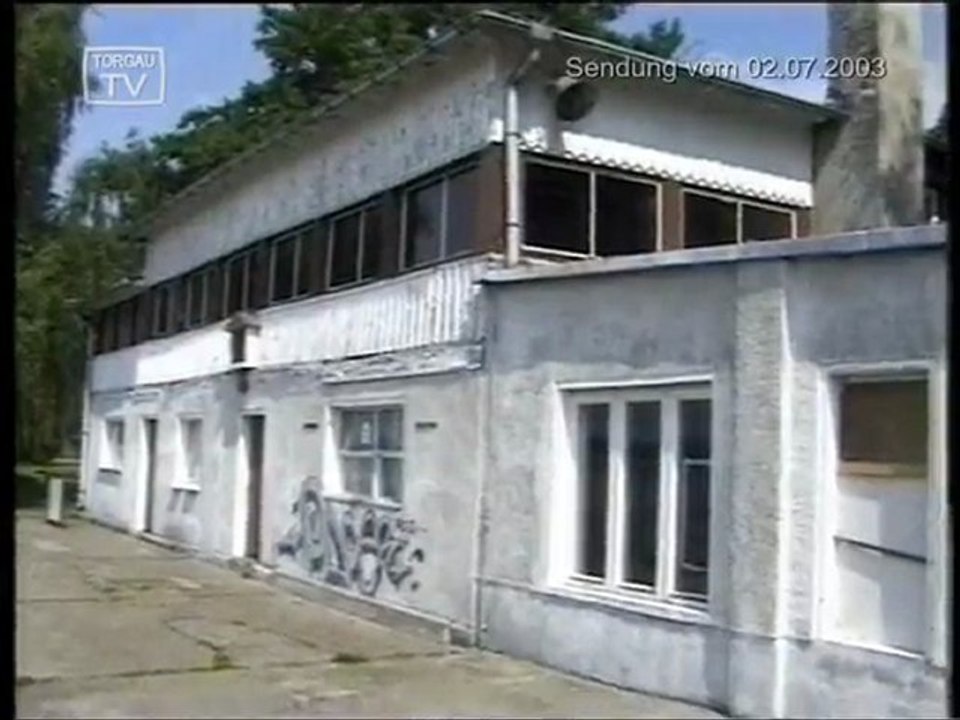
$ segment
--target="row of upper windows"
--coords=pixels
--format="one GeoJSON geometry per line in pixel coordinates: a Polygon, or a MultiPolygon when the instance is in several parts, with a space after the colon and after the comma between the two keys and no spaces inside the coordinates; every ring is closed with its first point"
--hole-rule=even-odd
{"type": "MultiPolygon", "coordinates": [[[[421,180],[379,195],[366,202],[263,241],[149,289],[134,298],[106,309],[98,317],[96,352],[106,352],[218,321],[240,310],[254,310],[366,282],[482,250],[477,233],[481,186],[475,157],[421,180]]],[[[681,239],[674,247],[693,247],[797,236],[796,210],[682,187],[679,212],[665,212],[662,183],[633,175],[532,159],[523,165],[525,248],[564,257],[606,256],[652,252],[665,248],[663,234],[668,215],[681,239]]]]}

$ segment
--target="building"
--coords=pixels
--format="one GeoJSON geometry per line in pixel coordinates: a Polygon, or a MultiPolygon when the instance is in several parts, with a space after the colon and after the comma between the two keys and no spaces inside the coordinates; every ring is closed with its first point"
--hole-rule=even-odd
{"type": "Polygon", "coordinates": [[[831,8],[832,54],[882,56],[894,66],[862,83],[834,82],[830,109],[723,81],[683,74],[570,82],[571,63],[651,62],[650,57],[488,12],[328,108],[304,126],[218,170],[174,199],[151,223],[142,284],[123,292],[98,317],[88,374],[83,463],[84,503],[95,517],[124,529],[164,536],[212,556],[249,558],[277,573],[431,621],[482,645],[619,685],[694,701],[748,716],[838,715],[923,716],[944,714],[946,705],[947,563],[945,467],[945,227],[924,224],[917,8],[882,4],[831,8]]]}

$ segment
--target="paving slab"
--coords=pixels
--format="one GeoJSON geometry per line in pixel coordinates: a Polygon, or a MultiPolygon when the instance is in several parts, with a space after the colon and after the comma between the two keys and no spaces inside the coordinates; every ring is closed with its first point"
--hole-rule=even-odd
{"type": "Polygon", "coordinates": [[[210,717],[662,717],[695,718],[720,716],[706,709],[616,689],[487,652],[455,647],[428,636],[380,624],[294,595],[270,584],[74,518],[60,529],[46,524],[38,514],[17,514],[17,618],[16,641],[18,718],[210,717]]]}

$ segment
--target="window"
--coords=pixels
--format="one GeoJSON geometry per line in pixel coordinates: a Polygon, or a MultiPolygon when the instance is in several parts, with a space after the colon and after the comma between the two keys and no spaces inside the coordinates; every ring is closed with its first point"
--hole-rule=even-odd
{"type": "Polygon", "coordinates": [[[231,259],[228,264],[226,273],[227,291],[227,314],[231,315],[247,307],[247,281],[249,254],[245,253],[231,259]]]}
{"type": "Polygon", "coordinates": [[[838,382],[837,442],[838,446],[834,540],[835,597],[834,602],[834,631],[842,640],[918,652],[925,650],[928,619],[926,604],[928,475],[928,384],[924,377],[845,377],[838,382]]]}
{"type": "Polygon", "coordinates": [[[475,246],[476,206],[478,189],[476,168],[472,166],[451,171],[449,175],[435,179],[428,184],[410,189],[404,194],[404,266],[409,268],[465,253],[475,246]]]}
{"type": "Polygon", "coordinates": [[[711,472],[711,404],[708,387],[679,387],[671,389],[578,393],[572,394],[576,465],[574,578],[591,583],[645,593],[651,596],[703,603],[708,596],[711,472]]]}
{"type": "Polygon", "coordinates": [[[529,247],[587,255],[607,256],[653,252],[657,247],[659,215],[659,189],[655,184],[584,169],[566,168],[532,162],[526,165],[526,211],[525,244],[529,247]]]}
{"type": "Polygon", "coordinates": [[[403,498],[403,410],[399,407],[379,407],[381,408],[343,409],[339,410],[339,449],[343,487],[346,492],[377,500],[385,500],[401,503],[403,498]]]}
{"type": "Polygon", "coordinates": [[[273,242],[272,277],[272,283],[271,302],[278,302],[290,299],[294,294],[297,247],[298,237],[294,235],[273,242]]]}
{"type": "Polygon", "coordinates": [[[731,198],[683,190],[683,247],[688,248],[733,244],[754,241],[794,238],[795,213],[791,210],[764,206],[731,198]]]}
{"type": "Polygon", "coordinates": [[[188,325],[189,315],[189,287],[188,278],[184,276],[177,279],[173,284],[175,301],[174,306],[174,315],[173,328],[175,332],[183,331],[188,325]]]}
{"type": "Polygon", "coordinates": [[[199,271],[192,274],[189,279],[189,297],[188,301],[189,307],[188,314],[190,327],[200,326],[204,320],[204,315],[205,289],[204,285],[205,275],[204,271],[199,271]]]}
{"type": "Polygon", "coordinates": [[[192,488],[199,488],[201,484],[203,465],[203,451],[202,420],[198,418],[183,418],[181,422],[182,450],[183,454],[183,484],[192,488]]]}
{"type": "Polygon", "coordinates": [[[323,284],[325,246],[328,241],[329,230],[327,225],[318,222],[300,233],[300,248],[298,268],[297,291],[298,296],[320,291],[323,284]]]}
{"type": "Polygon", "coordinates": [[[102,311],[103,327],[103,344],[104,352],[110,352],[117,349],[117,312],[115,307],[108,307],[102,311]]]}
{"type": "Polygon", "coordinates": [[[213,322],[219,321],[223,316],[223,307],[224,303],[222,278],[223,276],[221,263],[213,264],[207,271],[206,290],[206,322],[213,322]]]}
{"type": "Polygon", "coordinates": [[[384,242],[384,227],[382,206],[378,204],[354,212],[336,219],[332,226],[332,243],[330,277],[330,287],[348,284],[380,275],[380,263],[384,242]]]}
{"type": "Polygon", "coordinates": [[[247,286],[246,309],[261,309],[269,303],[269,289],[270,271],[269,267],[270,259],[269,244],[262,242],[256,245],[248,254],[248,265],[247,286]]]}
{"type": "Polygon", "coordinates": [[[139,343],[147,341],[151,337],[152,321],[152,315],[151,300],[153,296],[151,292],[144,292],[136,297],[136,313],[135,336],[135,342],[139,343]]]}
{"type": "Polygon", "coordinates": [[[133,342],[133,333],[134,311],[133,305],[131,301],[127,301],[116,306],[115,310],[117,314],[117,328],[116,347],[123,348],[130,346],[133,342]]]}
{"type": "Polygon", "coordinates": [[[525,245],[587,254],[589,251],[590,218],[589,213],[589,174],[580,171],[528,162],[526,166],[525,231],[525,245]]]}
{"type": "Polygon", "coordinates": [[[104,425],[104,450],[101,461],[101,469],[122,472],[124,457],[124,421],[120,419],[107,419],[104,425]]]}

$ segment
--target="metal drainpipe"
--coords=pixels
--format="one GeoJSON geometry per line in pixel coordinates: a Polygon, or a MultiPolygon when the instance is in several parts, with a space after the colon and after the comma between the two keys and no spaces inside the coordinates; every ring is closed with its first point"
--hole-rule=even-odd
{"type": "Polygon", "coordinates": [[[540,49],[535,47],[529,53],[525,59],[508,77],[505,97],[504,120],[505,175],[506,193],[506,266],[511,267],[519,264],[522,228],[520,216],[520,181],[518,85],[529,70],[540,58],[540,49]]]}

